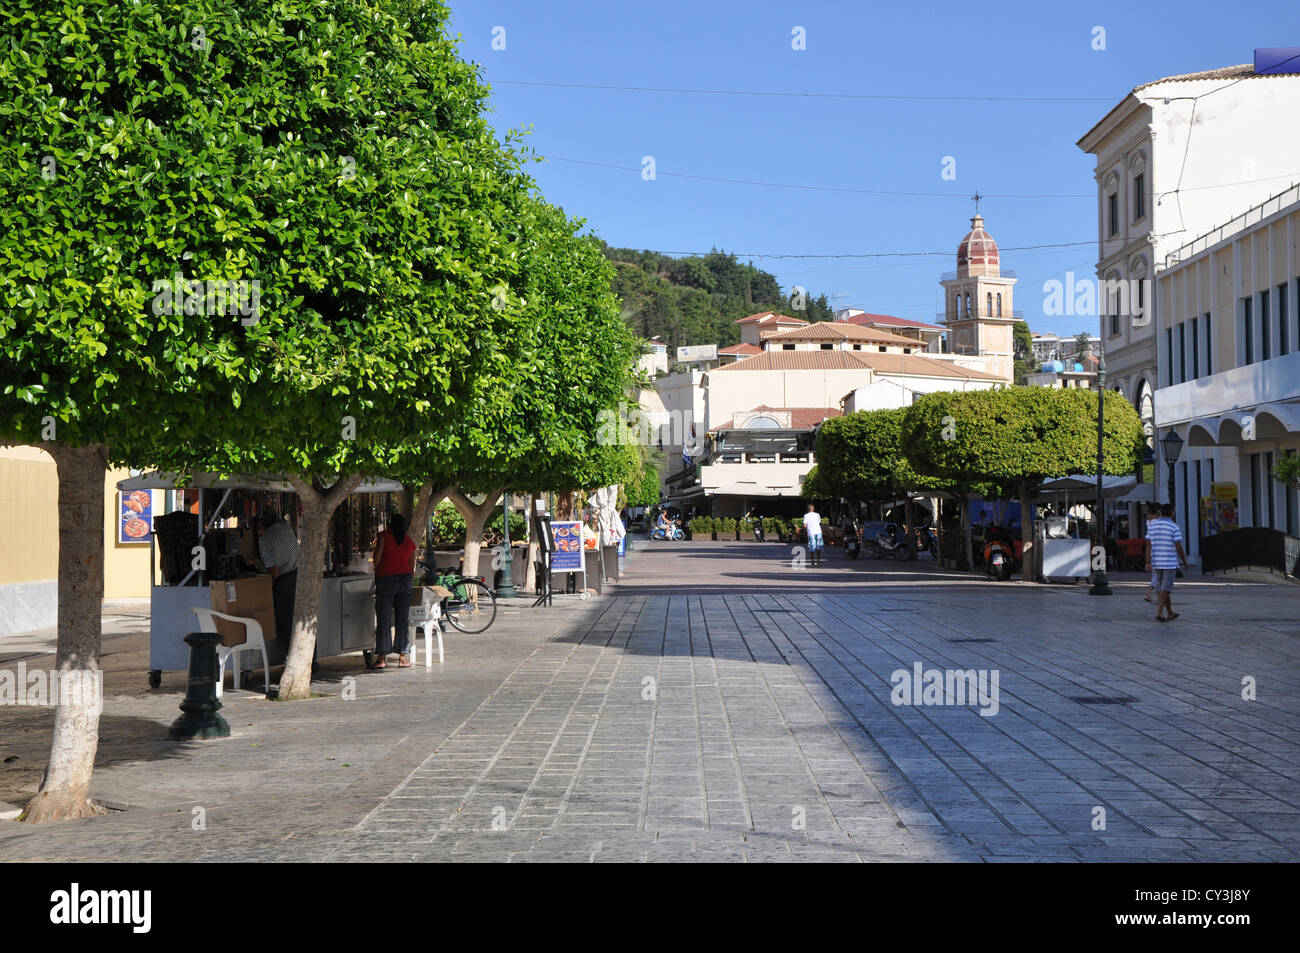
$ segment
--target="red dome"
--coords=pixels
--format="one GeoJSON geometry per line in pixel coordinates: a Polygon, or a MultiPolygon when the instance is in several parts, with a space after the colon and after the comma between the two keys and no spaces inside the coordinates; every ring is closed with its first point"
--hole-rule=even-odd
{"type": "Polygon", "coordinates": [[[999,264],[999,253],[997,243],[983,228],[983,218],[977,214],[971,221],[972,229],[960,243],[957,253],[957,264],[959,270],[975,267],[982,269],[988,267],[996,274],[999,264]]]}

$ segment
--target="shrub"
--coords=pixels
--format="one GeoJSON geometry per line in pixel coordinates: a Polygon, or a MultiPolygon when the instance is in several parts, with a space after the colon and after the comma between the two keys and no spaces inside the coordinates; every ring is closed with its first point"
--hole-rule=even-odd
{"type": "Polygon", "coordinates": [[[688,525],[693,538],[711,538],[714,528],[714,521],[712,517],[704,516],[692,518],[688,525]]]}
{"type": "Polygon", "coordinates": [[[722,518],[716,522],[715,528],[720,538],[735,539],[737,522],[735,518],[722,518]]]}

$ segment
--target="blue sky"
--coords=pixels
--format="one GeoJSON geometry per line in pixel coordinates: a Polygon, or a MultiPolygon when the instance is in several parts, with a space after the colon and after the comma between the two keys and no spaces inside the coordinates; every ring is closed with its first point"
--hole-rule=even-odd
{"type": "Polygon", "coordinates": [[[745,255],[864,255],[891,252],[943,252],[940,256],[857,259],[751,257],[783,284],[836,295],[835,304],[932,322],[941,308],[939,275],[955,267],[955,248],[969,227],[973,192],[979,189],[987,228],[1003,249],[1002,264],[1019,275],[1015,302],[1035,331],[1077,332],[1090,321],[1042,315],[1046,279],[1092,274],[1097,234],[1092,159],[1074,144],[1135,85],[1161,76],[1250,62],[1256,47],[1300,45],[1300,6],[1292,0],[1231,5],[1206,2],[999,3],[687,2],[451,2],[463,57],[481,64],[493,91],[491,123],[500,131],[530,126],[529,146],[551,160],[531,167],[544,194],[613,245],[694,253],[715,247],[745,255]],[[821,94],[815,97],[621,91],[534,83],[821,94]],[[816,187],[788,188],[679,178],[666,173],[816,187]],[[964,102],[955,97],[1021,97],[1053,101],[964,102]],[[639,171],[644,156],[654,156],[658,178],[646,182],[639,171]],[[827,98],[831,95],[937,97],[911,100],[827,98]],[[805,29],[806,50],[792,50],[792,29],[805,29]],[[1093,29],[1105,28],[1105,51],[1093,50],[1093,29]],[[955,158],[955,180],[941,177],[945,156],[955,158]],[[492,49],[495,27],[504,27],[504,50],[492,49]],[[1011,249],[1058,243],[1086,243],[1064,248],[1011,249]]]}

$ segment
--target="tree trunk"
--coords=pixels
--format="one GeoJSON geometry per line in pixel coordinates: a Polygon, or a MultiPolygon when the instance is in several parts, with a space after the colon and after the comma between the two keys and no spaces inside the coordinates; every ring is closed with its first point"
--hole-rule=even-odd
{"type": "Polygon", "coordinates": [[[340,477],[327,492],[298,477],[290,478],[301,503],[300,548],[295,597],[293,629],[279,689],[280,700],[296,700],[310,697],[311,667],[315,651],[325,555],[328,539],[328,526],[333,513],[362,480],[361,474],[340,477]]]}
{"type": "Polygon", "coordinates": [[[475,504],[457,487],[450,487],[447,494],[466,522],[466,540],[463,554],[462,575],[469,578],[477,577],[484,529],[505,489],[497,489],[489,492],[481,503],[475,504]]]}
{"type": "Polygon", "coordinates": [[[960,529],[962,540],[961,553],[964,558],[964,564],[963,569],[973,569],[974,565],[971,531],[969,499],[964,493],[959,493],[958,500],[960,523],[960,529]]]}
{"type": "Polygon", "coordinates": [[[1021,508],[1022,536],[1022,568],[1021,572],[1022,580],[1029,580],[1033,578],[1032,568],[1033,536],[1033,522],[1031,516],[1030,491],[1030,484],[1029,480],[1021,479],[1019,483],[1019,500],[1021,508]]]}
{"type": "MultiPolygon", "coordinates": [[[[103,444],[72,448],[55,444],[44,447],[55,460],[59,484],[58,511],[59,527],[59,576],[57,586],[57,668],[60,679],[81,690],[72,692],[67,704],[57,703],[50,756],[39,791],[28,805],[23,819],[37,823],[90,816],[96,812],[88,797],[97,748],[102,691],[96,681],[101,644],[104,579],[104,487],[108,453],[103,444]]],[[[51,685],[52,702],[59,696],[51,685]]]]}

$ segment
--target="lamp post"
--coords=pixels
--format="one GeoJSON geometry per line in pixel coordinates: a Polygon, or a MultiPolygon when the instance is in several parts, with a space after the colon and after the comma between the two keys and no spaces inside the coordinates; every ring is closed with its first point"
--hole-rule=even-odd
{"type": "Polygon", "coordinates": [[[1162,451],[1169,468],[1168,483],[1168,501],[1170,505],[1174,505],[1176,488],[1175,477],[1175,465],[1180,455],[1184,440],[1172,427],[1161,440],[1162,451]]]}
{"type": "Polygon", "coordinates": [[[1094,556],[1100,548],[1101,556],[1101,566],[1093,572],[1093,584],[1089,590],[1089,595],[1102,596],[1113,596],[1113,590],[1109,586],[1106,568],[1105,527],[1103,477],[1104,431],[1104,400],[1106,373],[1104,355],[1104,336],[1104,328],[1099,344],[1097,389],[1097,417],[1096,508],[1094,556]]]}
{"type": "Polygon", "coordinates": [[[509,526],[510,504],[510,494],[507,490],[503,495],[503,553],[502,584],[496,593],[500,596],[510,598],[517,596],[513,582],[513,562],[509,526]]]}

